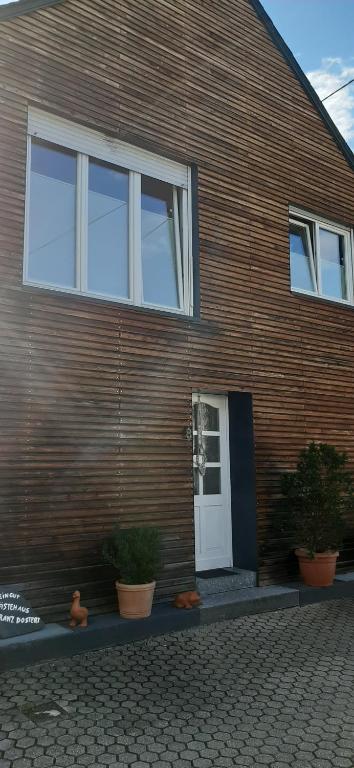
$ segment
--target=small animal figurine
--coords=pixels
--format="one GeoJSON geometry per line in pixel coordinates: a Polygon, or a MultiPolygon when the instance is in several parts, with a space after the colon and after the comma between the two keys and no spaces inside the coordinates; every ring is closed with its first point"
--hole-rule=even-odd
{"type": "Polygon", "coordinates": [[[88,609],[80,606],[80,593],[77,589],[72,596],[72,603],[70,613],[71,619],[69,627],[76,627],[78,623],[80,628],[87,627],[88,609]]]}
{"type": "Polygon", "coordinates": [[[187,592],[181,593],[177,595],[174,601],[174,606],[177,608],[192,609],[190,608],[197,607],[201,603],[201,599],[199,594],[195,591],[189,591],[187,592]]]}

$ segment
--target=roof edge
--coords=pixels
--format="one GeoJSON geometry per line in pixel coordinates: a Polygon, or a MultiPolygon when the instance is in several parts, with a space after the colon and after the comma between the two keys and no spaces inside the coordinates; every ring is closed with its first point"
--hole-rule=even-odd
{"type": "Polygon", "coordinates": [[[282,54],[320,115],[325,125],[331,134],[341,152],[344,155],[352,170],[354,170],[354,154],[327,111],[303,70],[262,5],[260,0],[249,0],[254,9],[266,28],[272,40],[278,49],[282,54]]]}
{"type": "Polygon", "coordinates": [[[30,13],[42,8],[59,4],[65,1],[63,0],[19,0],[19,2],[13,2],[3,7],[0,7],[0,22],[30,13]]]}
{"type": "MultiPolygon", "coordinates": [[[[346,159],[352,170],[354,170],[354,154],[335,124],[301,67],[259,0],[248,0],[267,30],[270,37],[287,62],[302,86],[307,95],[319,113],[325,125],[331,134],[338,147],[346,159]]],[[[66,0],[19,0],[19,2],[12,2],[8,6],[0,7],[0,21],[15,18],[33,12],[42,8],[58,5],[66,0]]]]}

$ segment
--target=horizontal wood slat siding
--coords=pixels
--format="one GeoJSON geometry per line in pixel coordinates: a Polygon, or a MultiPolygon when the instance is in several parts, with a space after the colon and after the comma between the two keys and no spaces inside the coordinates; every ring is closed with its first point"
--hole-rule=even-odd
{"type": "MultiPolygon", "coordinates": [[[[100,540],[117,519],[124,524],[157,523],[164,533],[164,567],[158,587],[161,598],[193,585],[194,543],[191,448],[183,433],[191,418],[191,393],[199,388],[207,392],[252,391],[254,401],[261,584],[289,577],[289,548],[274,527],[274,501],[278,493],[280,472],[293,466],[299,449],[311,438],[329,441],[349,451],[354,469],[354,314],[351,308],[291,294],[289,289],[288,206],[290,202],[348,225],[354,224],[354,175],[330,134],[247,0],[79,0],[68,1],[0,24],[1,105],[0,116],[0,420],[0,519],[1,523],[0,584],[18,584],[47,617],[64,618],[72,589],[80,587],[84,603],[97,613],[114,607],[113,574],[101,565],[100,540]],[[27,111],[29,103],[178,161],[198,164],[201,319],[180,318],[22,286],[22,267],[27,111]]],[[[345,564],[354,563],[354,537],[350,534],[342,558],[345,564]]]]}

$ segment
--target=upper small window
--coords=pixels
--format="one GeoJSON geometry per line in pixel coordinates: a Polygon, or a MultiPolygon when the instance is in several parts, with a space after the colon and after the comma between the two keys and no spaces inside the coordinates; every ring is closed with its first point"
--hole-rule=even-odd
{"type": "Polygon", "coordinates": [[[108,141],[95,131],[87,130],[34,109],[29,116],[28,178],[26,202],[26,233],[24,271],[24,282],[40,286],[59,289],[159,309],[190,314],[192,310],[190,184],[190,174],[188,168],[114,140],[108,141]]]}
{"type": "Polygon", "coordinates": [[[291,211],[289,229],[291,286],[293,290],[314,294],[327,298],[352,303],[353,297],[352,260],[351,231],[347,228],[336,225],[300,212],[291,211]]]}
{"type": "Polygon", "coordinates": [[[319,250],[322,292],[325,296],[347,300],[349,292],[348,289],[349,278],[346,254],[346,250],[345,235],[322,227],[319,227],[319,250]]]}
{"type": "Polygon", "coordinates": [[[291,284],[293,288],[314,292],[316,283],[312,246],[309,226],[299,222],[290,222],[290,256],[291,278],[291,284]]]}

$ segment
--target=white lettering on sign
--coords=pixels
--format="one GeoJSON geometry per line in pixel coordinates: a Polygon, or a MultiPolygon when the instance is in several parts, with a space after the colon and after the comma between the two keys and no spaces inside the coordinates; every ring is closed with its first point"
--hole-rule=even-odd
{"type": "Polygon", "coordinates": [[[20,599],[20,595],[15,593],[0,593],[0,601],[4,600],[13,599],[19,600],[20,599]]]}
{"type": "Polygon", "coordinates": [[[30,605],[23,596],[10,590],[5,591],[4,586],[0,592],[0,640],[17,635],[25,634],[41,628],[42,624],[41,618],[35,615],[30,605]]]}
{"type": "Polygon", "coordinates": [[[40,619],[39,617],[16,617],[16,624],[25,624],[30,623],[34,624],[39,623],[40,619]]]}
{"type": "Polygon", "coordinates": [[[0,610],[7,610],[15,612],[17,611],[19,612],[28,614],[30,610],[29,607],[27,607],[11,603],[1,603],[0,601],[0,610]]]}

